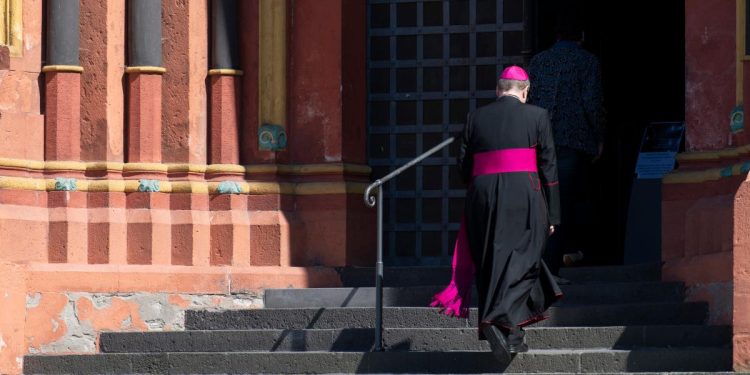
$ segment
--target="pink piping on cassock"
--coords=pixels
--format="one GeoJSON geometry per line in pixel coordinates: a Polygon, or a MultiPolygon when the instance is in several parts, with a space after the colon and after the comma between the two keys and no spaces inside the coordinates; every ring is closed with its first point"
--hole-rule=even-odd
{"type": "MultiPolygon", "coordinates": [[[[452,264],[452,277],[448,286],[443,290],[435,295],[430,306],[440,308],[444,314],[455,317],[468,318],[471,301],[472,285],[475,275],[475,266],[472,259],[466,228],[466,220],[462,218],[454,249],[452,264]]],[[[522,172],[537,172],[536,153],[535,148],[517,148],[478,153],[474,155],[473,177],[488,174],[522,172]]]]}

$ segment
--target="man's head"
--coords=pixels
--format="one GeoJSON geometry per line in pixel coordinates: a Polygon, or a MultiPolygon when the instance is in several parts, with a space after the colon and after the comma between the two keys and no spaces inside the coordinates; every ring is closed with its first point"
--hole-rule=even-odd
{"type": "Polygon", "coordinates": [[[530,86],[528,74],[521,67],[515,66],[511,66],[504,69],[499,78],[496,90],[497,96],[511,95],[516,97],[520,100],[525,103],[528,97],[528,93],[530,86]]]}

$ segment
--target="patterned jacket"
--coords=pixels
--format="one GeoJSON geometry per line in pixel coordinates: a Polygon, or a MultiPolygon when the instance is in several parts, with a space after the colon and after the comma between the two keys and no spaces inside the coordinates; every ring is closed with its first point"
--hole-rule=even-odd
{"type": "Polygon", "coordinates": [[[531,61],[529,68],[531,85],[529,102],[548,110],[553,127],[555,145],[579,150],[594,156],[598,153],[598,144],[603,140],[604,130],[601,83],[599,63],[596,57],[582,48],[575,42],[559,41],[549,49],[537,54],[531,61]]]}

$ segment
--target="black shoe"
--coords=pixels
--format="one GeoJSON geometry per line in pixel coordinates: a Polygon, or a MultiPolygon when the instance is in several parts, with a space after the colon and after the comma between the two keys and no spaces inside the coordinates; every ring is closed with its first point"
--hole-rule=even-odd
{"type": "Polygon", "coordinates": [[[504,334],[500,330],[499,328],[491,324],[482,324],[481,331],[489,342],[494,355],[497,360],[504,364],[510,363],[511,359],[511,355],[509,345],[504,334]]]}
{"type": "Polygon", "coordinates": [[[514,327],[510,332],[508,336],[507,341],[509,345],[509,351],[511,354],[515,354],[529,351],[528,345],[525,342],[525,331],[520,327],[514,327]]]}
{"type": "Polygon", "coordinates": [[[573,282],[569,280],[558,276],[553,275],[553,278],[555,282],[559,285],[571,285],[572,283],[573,282]]]}
{"type": "Polygon", "coordinates": [[[584,255],[582,251],[576,251],[578,252],[564,254],[563,259],[564,266],[571,267],[582,262],[584,258],[584,255]]]}

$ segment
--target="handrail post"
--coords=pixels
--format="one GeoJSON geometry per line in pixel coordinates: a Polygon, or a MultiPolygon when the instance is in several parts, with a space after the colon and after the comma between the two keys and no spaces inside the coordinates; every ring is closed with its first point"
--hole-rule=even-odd
{"type": "Polygon", "coordinates": [[[415,165],[436,152],[442,149],[454,141],[454,137],[450,137],[421,155],[383,177],[370,184],[366,189],[364,195],[364,200],[366,205],[371,208],[377,206],[377,255],[375,273],[376,304],[375,309],[375,342],[373,347],[373,351],[383,351],[383,248],[383,185],[391,179],[398,175],[405,170],[415,165]],[[378,189],[376,199],[372,195],[373,189],[378,189]]]}
{"type": "Polygon", "coordinates": [[[383,287],[382,289],[383,277],[383,192],[382,186],[379,186],[377,196],[377,249],[376,272],[376,278],[375,282],[376,290],[376,316],[375,323],[376,327],[375,338],[375,351],[383,351],[383,341],[382,337],[383,329],[383,287]]]}

